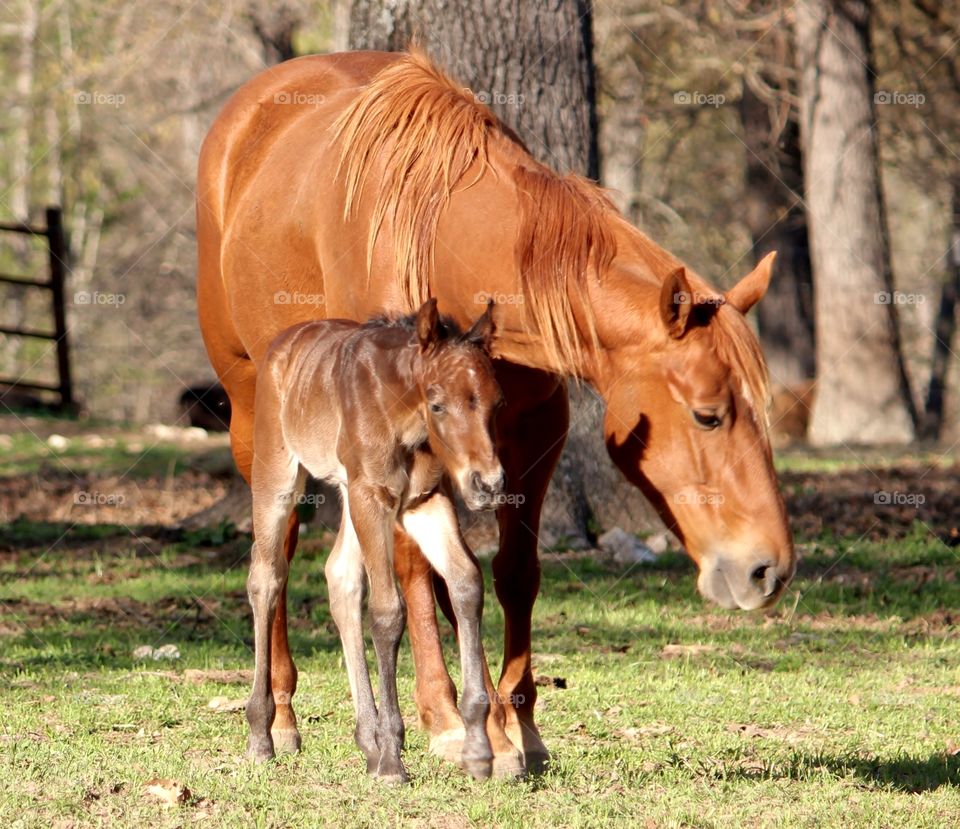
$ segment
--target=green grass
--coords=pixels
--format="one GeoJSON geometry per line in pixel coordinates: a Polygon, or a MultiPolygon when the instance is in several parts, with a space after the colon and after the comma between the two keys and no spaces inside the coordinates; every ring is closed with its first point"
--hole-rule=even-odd
{"type": "MultiPolygon", "coordinates": [[[[960,643],[946,608],[960,607],[960,583],[955,552],[918,534],[898,544],[853,546],[827,540],[807,545],[801,573],[776,614],[768,617],[707,609],[695,594],[693,568],[678,555],[627,573],[588,559],[547,556],[535,623],[537,674],[566,679],[567,688],[541,687],[538,720],[554,761],[545,776],[520,782],[474,782],[426,753],[426,737],[414,724],[411,659],[405,640],[400,661],[401,701],[409,723],[406,759],[413,783],[397,791],[367,779],[352,740],[352,708],[321,572],[325,553],[319,540],[307,538],[291,584],[292,645],[301,673],[296,702],[305,744],[302,754],[259,767],[241,759],[247,730],[242,713],[210,710],[212,697],[244,698],[247,688],[186,671],[251,668],[249,616],[244,593],[246,540],[238,538],[217,548],[136,542],[120,528],[90,527],[47,550],[59,528],[21,523],[0,531],[0,565],[1,704],[0,821],[5,826],[450,826],[941,827],[955,825],[960,811],[960,757],[949,754],[960,693],[960,643]],[[166,809],[143,792],[153,778],[171,778],[190,789],[184,804],[166,809]],[[174,662],[134,661],[134,647],[175,643],[182,657],[174,662]],[[679,658],[663,658],[665,645],[681,645],[679,658]]],[[[503,618],[489,595],[484,623],[489,653],[498,654],[503,618]]],[[[447,654],[456,662],[448,629],[447,654]]]]}

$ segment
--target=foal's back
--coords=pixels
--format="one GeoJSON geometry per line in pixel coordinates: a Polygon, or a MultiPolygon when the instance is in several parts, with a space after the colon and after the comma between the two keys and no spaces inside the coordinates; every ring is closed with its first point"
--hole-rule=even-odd
{"type": "Polygon", "coordinates": [[[321,320],[296,325],[276,338],[267,351],[266,368],[258,385],[257,418],[279,430],[286,447],[311,475],[334,483],[345,484],[348,476],[344,464],[361,463],[364,446],[384,446],[398,441],[411,447],[426,440],[423,427],[416,415],[418,391],[412,377],[411,330],[395,325],[360,324],[346,320],[321,320]]]}

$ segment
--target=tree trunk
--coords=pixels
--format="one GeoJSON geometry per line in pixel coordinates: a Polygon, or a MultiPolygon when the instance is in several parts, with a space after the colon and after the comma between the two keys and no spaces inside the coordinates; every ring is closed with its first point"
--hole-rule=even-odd
{"type": "Polygon", "coordinates": [[[802,201],[803,187],[802,158],[799,140],[799,126],[789,119],[776,136],[770,107],[744,81],[740,105],[740,114],[746,148],[746,216],[754,247],[754,257],[757,262],[771,251],[777,251],[776,274],[764,299],[757,307],[758,332],[773,382],[786,387],[795,387],[815,376],[815,360],[812,279],[806,217],[802,201]]]}
{"type": "Polygon", "coordinates": [[[844,443],[907,443],[914,438],[916,417],[903,363],[896,318],[896,304],[900,297],[893,289],[880,181],[873,107],[873,89],[869,35],[869,7],[864,0],[802,0],[795,8],[796,39],[801,80],[801,131],[814,281],[818,382],[809,438],[817,446],[844,443]]]}
{"type": "Polygon", "coordinates": [[[350,15],[349,48],[399,51],[418,40],[429,54],[467,86],[520,136],[535,157],[561,172],[572,171],[598,178],[599,164],[596,136],[595,80],[592,58],[592,13],[590,0],[559,0],[549,4],[509,0],[481,0],[477,2],[438,0],[355,0],[350,15]]]}
{"type": "Polygon", "coordinates": [[[948,273],[942,287],[939,307],[935,325],[935,335],[929,382],[925,406],[922,434],[925,438],[940,439],[943,430],[945,389],[950,359],[952,341],[956,328],[956,309],[960,288],[960,176],[955,176],[951,184],[952,197],[951,205],[950,244],[948,260],[948,273]]]}
{"type": "MultiPolygon", "coordinates": [[[[557,0],[551,4],[506,0],[482,0],[478,2],[439,0],[355,0],[351,11],[349,45],[355,49],[402,50],[415,39],[458,80],[466,85],[520,136],[534,156],[560,172],[574,171],[597,179],[599,168],[591,3],[586,0],[557,0]]],[[[597,519],[612,515],[609,505],[617,505],[616,520],[630,529],[648,529],[661,526],[612,465],[602,445],[602,409],[590,394],[574,394],[571,399],[571,425],[567,444],[547,496],[543,514],[542,535],[545,545],[587,546],[597,528],[597,519]]],[[[482,537],[484,519],[475,514],[463,516],[466,530],[482,537]]]]}

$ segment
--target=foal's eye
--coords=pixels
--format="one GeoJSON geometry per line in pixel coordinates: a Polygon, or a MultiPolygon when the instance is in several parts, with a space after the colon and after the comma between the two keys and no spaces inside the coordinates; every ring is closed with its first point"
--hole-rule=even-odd
{"type": "Polygon", "coordinates": [[[434,402],[430,404],[430,411],[434,414],[442,414],[444,411],[444,406],[440,403],[434,402]]]}
{"type": "Polygon", "coordinates": [[[699,427],[708,430],[712,430],[718,428],[722,423],[722,419],[715,411],[705,410],[693,410],[693,416],[695,421],[699,427]]]}

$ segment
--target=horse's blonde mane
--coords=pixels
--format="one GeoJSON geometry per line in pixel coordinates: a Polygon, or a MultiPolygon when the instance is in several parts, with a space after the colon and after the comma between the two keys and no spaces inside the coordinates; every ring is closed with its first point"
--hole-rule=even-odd
{"type": "MultiPolygon", "coordinates": [[[[344,218],[355,217],[366,188],[375,189],[367,252],[369,274],[375,244],[386,217],[392,220],[396,272],[406,312],[413,311],[428,299],[439,219],[453,192],[475,164],[478,179],[489,166],[488,144],[492,135],[517,140],[488,109],[436,67],[422,51],[414,48],[378,73],[336,121],[333,128],[341,144],[338,174],[345,178],[344,218]],[[370,169],[383,169],[380,181],[371,180],[370,169]]],[[[599,343],[588,291],[588,278],[600,279],[617,252],[611,217],[617,212],[600,187],[577,175],[561,176],[526,155],[511,173],[518,194],[519,230],[514,251],[528,321],[539,335],[546,365],[557,372],[581,377],[587,367],[587,357],[599,343]]],[[[762,351],[748,325],[733,309],[720,307],[709,327],[718,358],[741,379],[743,393],[763,424],[767,421],[769,382],[762,351]]],[[[646,237],[643,251],[655,273],[666,273],[681,263],[646,237]]]]}
{"type": "MultiPolygon", "coordinates": [[[[438,221],[453,192],[474,164],[479,164],[475,175],[481,176],[489,163],[488,140],[493,134],[516,140],[489,110],[437,68],[421,51],[413,49],[377,74],[333,125],[341,145],[339,172],[345,180],[345,219],[355,217],[366,186],[377,187],[366,255],[369,273],[375,244],[386,217],[392,219],[397,276],[406,310],[413,310],[428,298],[438,221]],[[374,183],[368,175],[375,158],[382,156],[383,179],[374,183]]],[[[597,346],[597,336],[587,292],[586,273],[600,275],[615,253],[614,240],[603,215],[614,209],[598,186],[576,175],[560,176],[528,157],[511,173],[517,190],[520,226],[515,253],[526,314],[540,336],[548,366],[559,372],[581,375],[586,367],[586,344],[597,346]]]]}
{"type": "Polygon", "coordinates": [[[369,273],[376,241],[387,214],[392,218],[397,273],[407,311],[413,311],[428,298],[438,220],[454,189],[475,162],[480,162],[480,173],[487,164],[487,139],[489,131],[498,127],[496,117],[443,74],[421,51],[413,50],[379,72],[333,125],[341,146],[339,172],[345,176],[344,219],[355,217],[364,188],[372,183],[378,190],[368,240],[367,260],[369,273]],[[367,175],[376,157],[384,153],[382,181],[370,182],[367,175]]]}

